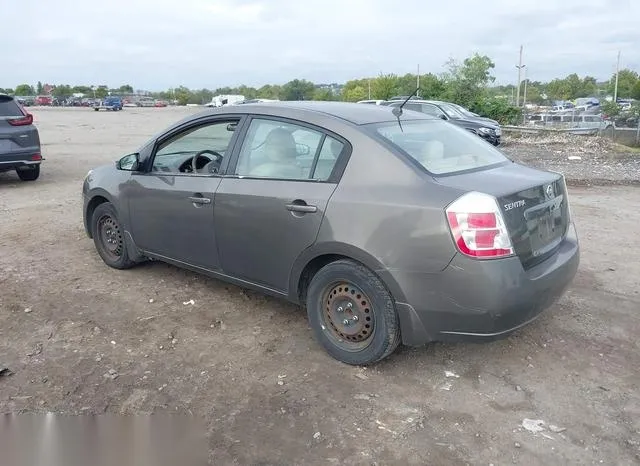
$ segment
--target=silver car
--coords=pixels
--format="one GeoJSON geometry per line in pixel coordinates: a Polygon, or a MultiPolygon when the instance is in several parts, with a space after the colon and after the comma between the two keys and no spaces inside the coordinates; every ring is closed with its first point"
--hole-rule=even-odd
{"type": "Polygon", "coordinates": [[[85,226],[105,264],[121,270],[148,259],[160,260],[304,305],[316,337],[330,355],[348,364],[370,364],[385,358],[401,343],[416,347],[435,340],[494,340],[528,324],[560,297],[572,280],[579,265],[579,244],[569,208],[564,176],[519,165],[470,132],[423,113],[380,106],[330,102],[280,102],[226,107],[206,111],[182,120],[114,164],[90,170],[83,184],[85,226]]]}
{"type": "Polygon", "coordinates": [[[0,172],[11,171],[15,170],[22,181],[34,181],[40,176],[40,165],[42,161],[39,134],[37,129],[33,124],[33,117],[11,96],[0,94],[0,172]]]}

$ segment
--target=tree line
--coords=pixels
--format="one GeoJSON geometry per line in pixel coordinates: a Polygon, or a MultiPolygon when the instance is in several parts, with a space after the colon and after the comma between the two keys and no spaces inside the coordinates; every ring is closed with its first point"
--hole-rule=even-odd
{"type": "MultiPolygon", "coordinates": [[[[214,90],[206,89],[192,89],[182,86],[150,94],[153,98],[175,101],[180,105],[208,103],[214,95],[227,94],[239,94],[248,99],[258,98],[288,100],[336,100],[353,102],[368,99],[386,100],[397,95],[410,95],[415,91],[419,81],[419,98],[436,99],[455,102],[476,112],[506,122],[518,117],[526,89],[526,103],[544,104],[554,100],[572,100],[582,97],[599,97],[614,93],[615,75],[605,82],[599,82],[592,76],[581,77],[574,73],[564,77],[545,82],[526,80],[521,83],[520,102],[513,101],[517,93],[514,85],[494,85],[495,79],[493,72],[496,64],[487,56],[476,53],[460,62],[452,59],[445,63],[443,73],[434,73],[397,75],[393,73],[347,81],[343,86],[333,86],[319,85],[305,79],[295,79],[282,85],[268,84],[258,88],[244,85],[233,87],[222,87],[214,90]]],[[[114,89],[105,85],[95,86],[72,86],[64,84],[54,86],[52,93],[53,97],[65,98],[79,92],[89,97],[102,98],[110,93],[119,94],[133,94],[133,87],[127,84],[114,89]]],[[[622,69],[618,76],[618,97],[640,99],[640,76],[634,70],[622,69]]],[[[0,89],[1,92],[18,95],[34,95],[42,93],[42,82],[35,88],[27,83],[12,89],[0,89]]]]}

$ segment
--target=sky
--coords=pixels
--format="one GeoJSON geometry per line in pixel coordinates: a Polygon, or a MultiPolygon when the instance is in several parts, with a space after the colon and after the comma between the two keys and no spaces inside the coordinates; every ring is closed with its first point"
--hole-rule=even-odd
{"type": "Polygon", "coordinates": [[[640,0],[455,0],[446,2],[419,0],[56,0],[0,0],[2,55],[0,59],[0,87],[14,87],[21,83],[79,84],[119,86],[128,83],[136,89],[162,90],[178,86],[215,89],[223,86],[281,84],[296,78],[322,83],[342,82],[352,79],[388,73],[428,72],[441,73],[448,58],[460,60],[476,52],[488,56],[495,62],[496,83],[516,83],[519,46],[523,45],[523,61],[529,79],[544,81],[574,73],[607,79],[614,73],[618,50],[621,54],[621,66],[640,71],[640,0]]]}

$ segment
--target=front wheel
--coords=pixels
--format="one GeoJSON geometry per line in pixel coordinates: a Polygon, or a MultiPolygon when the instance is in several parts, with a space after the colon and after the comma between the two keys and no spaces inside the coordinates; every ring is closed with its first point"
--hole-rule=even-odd
{"type": "Polygon", "coordinates": [[[348,260],[339,260],[322,268],[312,279],[307,292],[307,311],[310,324],[316,337],[331,356],[347,364],[360,365],[372,364],[387,357],[396,349],[400,342],[399,322],[392,296],[378,277],[361,264],[348,260]]]}
{"type": "Polygon", "coordinates": [[[109,266],[118,269],[126,269],[136,265],[134,261],[130,260],[126,246],[124,234],[124,230],[119,220],[115,209],[111,203],[106,202],[96,207],[92,219],[92,232],[95,246],[103,261],[109,266]]]}

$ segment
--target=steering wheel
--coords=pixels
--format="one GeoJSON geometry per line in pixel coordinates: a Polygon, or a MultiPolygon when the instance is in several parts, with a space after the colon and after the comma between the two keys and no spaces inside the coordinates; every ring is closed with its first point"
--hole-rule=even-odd
{"type": "MultiPolygon", "coordinates": [[[[198,152],[193,156],[191,163],[193,173],[198,173],[197,168],[197,159],[205,154],[211,154],[215,159],[209,159],[209,163],[215,161],[216,163],[215,170],[219,169],[221,163],[223,158],[223,155],[215,151],[206,149],[198,152]]],[[[209,170],[210,174],[214,172],[213,170],[209,170]]]]}

